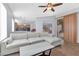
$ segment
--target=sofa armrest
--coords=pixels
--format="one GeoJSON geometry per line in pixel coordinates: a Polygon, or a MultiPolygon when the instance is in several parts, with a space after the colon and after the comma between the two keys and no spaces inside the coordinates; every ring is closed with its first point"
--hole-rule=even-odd
{"type": "Polygon", "coordinates": [[[9,40],[11,40],[11,38],[9,37],[7,38],[5,38],[5,39],[1,41],[1,54],[5,53],[6,49],[6,46],[9,40]]]}
{"type": "Polygon", "coordinates": [[[8,42],[12,40],[11,37],[7,37],[9,38],[5,38],[2,42],[1,40],[1,51],[2,49],[3,47],[5,50],[7,43],[8,45],[8,42]]]}
{"type": "Polygon", "coordinates": [[[6,47],[6,42],[2,42],[1,45],[1,50],[5,49],[6,47]]]}
{"type": "Polygon", "coordinates": [[[6,38],[2,41],[2,43],[7,42],[12,38],[10,37],[6,38]]]}

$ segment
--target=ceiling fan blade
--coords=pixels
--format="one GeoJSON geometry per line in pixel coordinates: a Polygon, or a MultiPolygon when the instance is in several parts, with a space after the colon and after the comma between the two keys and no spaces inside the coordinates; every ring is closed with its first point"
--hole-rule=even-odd
{"type": "Polygon", "coordinates": [[[37,6],[40,7],[48,7],[46,6],[37,6]]]}
{"type": "Polygon", "coordinates": [[[62,3],[57,3],[53,5],[54,7],[57,6],[64,4],[62,3]]]}
{"type": "Polygon", "coordinates": [[[54,13],[55,10],[52,8],[51,9],[54,13]]]}
{"type": "Polygon", "coordinates": [[[42,12],[44,13],[47,9],[47,8],[42,12]]]}

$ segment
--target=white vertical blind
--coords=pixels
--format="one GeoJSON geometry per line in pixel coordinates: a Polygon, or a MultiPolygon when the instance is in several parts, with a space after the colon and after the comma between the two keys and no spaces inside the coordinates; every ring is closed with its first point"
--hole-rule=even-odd
{"type": "Polygon", "coordinates": [[[1,34],[0,41],[7,37],[7,11],[3,4],[0,4],[1,9],[0,14],[1,12],[1,16],[0,17],[1,17],[0,22],[1,20],[0,24],[1,26],[0,30],[1,28],[0,32],[1,34]]]}

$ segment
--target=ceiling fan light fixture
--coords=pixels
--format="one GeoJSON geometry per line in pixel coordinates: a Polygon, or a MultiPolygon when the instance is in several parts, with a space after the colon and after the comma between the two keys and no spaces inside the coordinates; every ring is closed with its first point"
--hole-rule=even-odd
{"type": "Polygon", "coordinates": [[[49,7],[48,6],[47,10],[51,10],[53,8],[49,7]]]}
{"type": "Polygon", "coordinates": [[[45,6],[38,6],[41,7],[45,7],[46,8],[43,12],[43,13],[47,11],[48,10],[50,10],[54,12],[54,10],[55,12],[54,7],[62,5],[62,3],[57,3],[55,4],[49,3],[45,6]]]}

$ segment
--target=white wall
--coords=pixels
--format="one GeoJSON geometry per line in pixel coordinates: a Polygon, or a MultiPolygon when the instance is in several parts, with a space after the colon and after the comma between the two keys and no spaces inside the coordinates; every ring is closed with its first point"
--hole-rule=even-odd
{"type": "Polygon", "coordinates": [[[52,34],[56,35],[57,37],[57,21],[55,17],[53,16],[47,16],[45,17],[41,17],[37,18],[36,25],[36,31],[39,32],[43,32],[43,24],[46,23],[51,23],[52,25],[52,34]]]}
{"type": "Polygon", "coordinates": [[[36,23],[36,32],[43,32],[43,22],[41,21],[36,21],[35,25],[36,23]]]}
{"type": "Polygon", "coordinates": [[[36,32],[43,32],[43,24],[46,23],[51,23],[52,25],[52,33],[57,36],[57,21],[56,17],[52,16],[46,16],[44,17],[31,18],[25,18],[27,19],[19,18],[18,16],[17,20],[22,21],[20,22],[31,24],[31,29],[36,28],[36,32]]]}
{"type": "Polygon", "coordinates": [[[11,10],[8,5],[9,4],[4,4],[5,7],[7,11],[7,36],[9,36],[12,31],[12,22],[13,14],[11,10]]]}
{"type": "MultiPolygon", "coordinates": [[[[43,23],[52,23],[52,30],[54,35],[57,35],[57,21],[55,17],[51,16],[45,16],[47,17],[42,17],[32,18],[37,21],[33,21],[36,23],[34,24],[33,22],[32,26],[34,27],[36,27],[36,31],[39,32],[43,32],[43,23]],[[35,26],[33,26],[33,25],[34,25],[35,26]]],[[[12,31],[12,22],[13,14],[10,8],[9,8],[8,4],[4,4],[5,8],[6,6],[7,12],[7,35],[9,36],[12,31]]],[[[25,18],[25,20],[26,20],[26,19],[25,18]]],[[[27,21],[28,23],[28,20],[27,21]]]]}

